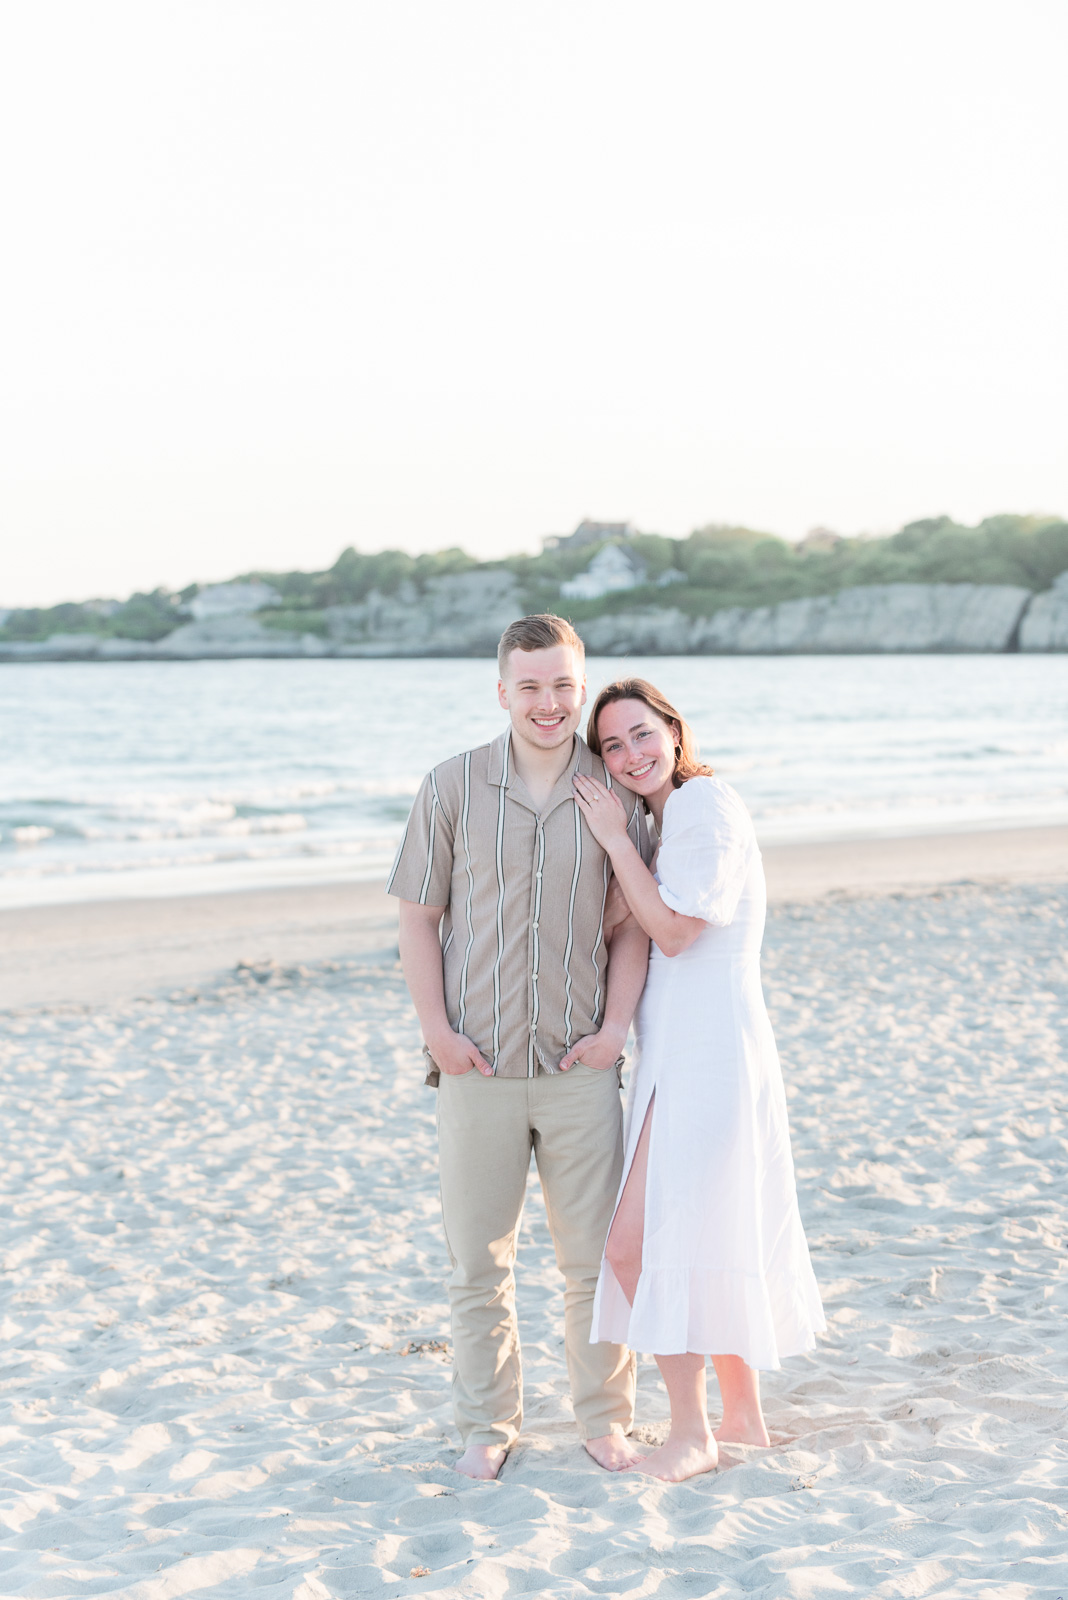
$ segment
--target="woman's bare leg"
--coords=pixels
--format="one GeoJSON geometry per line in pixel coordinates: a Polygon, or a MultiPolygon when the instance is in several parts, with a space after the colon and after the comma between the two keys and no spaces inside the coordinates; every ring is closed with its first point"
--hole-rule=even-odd
{"type": "Polygon", "coordinates": [[[669,1482],[677,1482],[714,1469],[718,1462],[718,1448],[708,1422],[705,1357],[697,1352],[655,1357],[669,1396],[671,1419],[668,1437],[663,1446],[652,1452],[633,1469],[669,1482]]]}
{"type": "Polygon", "coordinates": [[[655,1101],[655,1092],[649,1105],[624,1189],[616,1209],[605,1250],[606,1257],[628,1302],[632,1306],[641,1271],[644,1233],[645,1193],[653,1108],[655,1101]]]}
{"type": "MultiPolygon", "coordinates": [[[[678,1481],[715,1468],[717,1461],[717,1447],[708,1423],[704,1355],[690,1354],[655,1357],[667,1389],[671,1413],[670,1434],[665,1444],[631,1468],[667,1481],[678,1481]]],[[[655,1094],[649,1105],[623,1194],[617,1207],[605,1254],[630,1305],[633,1301],[642,1269],[646,1180],[655,1094]]]]}
{"type": "Polygon", "coordinates": [[[714,1436],[721,1442],[742,1443],[767,1446],[771,1444],[762,1413],[759,1391],[759,1374],[736,1355],[712,1355],[712,1360],[720,1387],[723,1413],[722,1421],[714,1436]]]}

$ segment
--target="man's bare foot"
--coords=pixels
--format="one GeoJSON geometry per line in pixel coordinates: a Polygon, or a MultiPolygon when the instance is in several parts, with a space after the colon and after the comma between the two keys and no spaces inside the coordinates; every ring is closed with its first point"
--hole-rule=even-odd
{"type": "Polygon", "coordinates": [[[678,1482],[714,1470],[718,1464],[718,1452],[715,1438],[710,1434],[704,1439],[673,1439],[670,1435],[665,1444],[642,1459],[634,1470],[666,1482],[678,1482]]]}
{"type": "Polygon", "coordinates": [[[622,1433],[615,1432],[608,1435],[585,1441],[584,1447],[589,1455],[606,1471],[615,1472],[623,1471],[633,1467],[644,1458],[622,1433]]]}
{"type": "Polygon", "coordinates": [[[714,1438],[722,1444],[733,1443],[768,1447],[771,1442],[762,1416],[754,1417],[725,1417],[714,1433],[714,1438]]]}
{"type": "Polygon", "coordinates": [[[454,1470],[473,1479],[484,1480],[495,1480],[506,1458],[507,1452],[501,1448],[483,1445],[475,1445],[467,1448],[454,1464],[454,1470]]]}

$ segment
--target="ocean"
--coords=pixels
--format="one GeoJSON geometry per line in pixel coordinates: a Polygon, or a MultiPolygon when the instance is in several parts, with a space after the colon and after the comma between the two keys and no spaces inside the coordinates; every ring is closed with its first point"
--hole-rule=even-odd
{"type": "MultiPolygon", "coordinates": [[[[422,774],[443,757],[496,736],[506,721],[496,699],[496,664],[486,660],[188,662],[0,665],[0,907],[384,876],[422,774]]],[[[692,723],[705,759],[742,793],[764,843],[1068,823],[1068,656],[959,656],[589,659],[590,692],[623,672],[647,676],[664,689],[692,723]]]]}

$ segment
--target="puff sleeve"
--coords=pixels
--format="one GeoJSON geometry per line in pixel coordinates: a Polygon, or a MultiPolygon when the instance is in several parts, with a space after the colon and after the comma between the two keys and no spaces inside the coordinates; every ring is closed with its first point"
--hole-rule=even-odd
{"type": "Polygon", "coordinates": [[[732,787],[713,777],[696,777],[689,780],[669,798],[664,819],[664,832],[657,861],[660,897],[669,908],[685,916],[698,917],[715,926],[727,926],[732,922],[757,845],[751,819],[743,803],[732,787]]]}

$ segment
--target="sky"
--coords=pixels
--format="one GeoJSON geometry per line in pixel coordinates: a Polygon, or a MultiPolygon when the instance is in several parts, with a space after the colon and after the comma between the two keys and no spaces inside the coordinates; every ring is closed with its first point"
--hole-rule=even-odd
{"type": "Polygon", "coordinates": [[[482,559],[530,549],[589,515],[679,537],[708,522],[740,522],[796,539],[814,525],[876,533],[943,511],[968,522],[1002,510],[1068,513],[1068,298],[1068,145],[1062,113],[1068,6],[1057,0],[567,0],[93,0],[38,0],[5,8],[0,26],[0,196],[8,239],[0,265],[0,606],[44,604],[224,578],[243,570],[327,567],[344,546],[425,550],[459,544],[482,559]]]}

